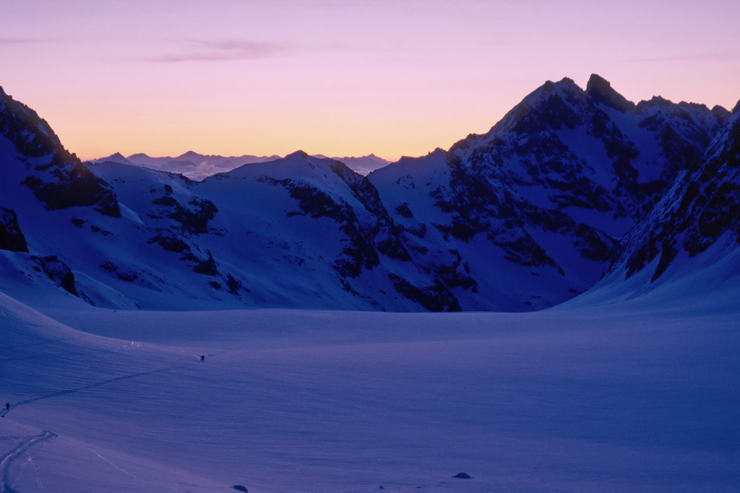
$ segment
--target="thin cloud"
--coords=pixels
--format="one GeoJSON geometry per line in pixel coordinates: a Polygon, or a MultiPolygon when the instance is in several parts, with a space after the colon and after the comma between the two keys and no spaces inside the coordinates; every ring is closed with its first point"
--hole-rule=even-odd
{"type": "Polygon", "coordinates": [[[144,58],[143,61],[155,63],[213,62],[232,61],[244,61],[270,58],[283,55],[289,51],[287,47],[277,44],[233,39],[235,40],[203,41],[190,41],[178,52],[168,53],[151,57],[144,58]]]}
{"type": "Polygon", "coordinates": [[[33,44],[48,41],[43,39],[23,38],[0,38],[0,46],[13,46],[18,45],[33,44]]]}

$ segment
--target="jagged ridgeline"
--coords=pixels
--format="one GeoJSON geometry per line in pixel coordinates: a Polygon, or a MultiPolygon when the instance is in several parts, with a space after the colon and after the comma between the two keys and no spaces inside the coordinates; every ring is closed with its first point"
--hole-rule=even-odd
{"type": "Polygon", "coordinates": [[[737,112],[690,103],[674,103],[658,97],[635,104],[618,94],[607,81],[594,74],[583,91],[570,79],[547,83],[535,90],[484,135],[471,135],[451,147],[420,158],[404,158],[363,177],[341,162],[296,152],[284,158],[246,165],[196,182],[183,176],[132,165],[122,159],[84,164],[64,149],[52,129],[34,112],[0,91],[0,288],[22,298],[74,297],[99,306],[156,308],[160,309],[263,306],[388,310],[534,310],[560,303],[590,288],[611,268],[618,281],[658,261],[657,279],[683,250],[696,257],[737,229],[737,138],[737,112]],[[674,210],[675,220],[651,236],[659,209],[674,210]],[[636,238],[654,238],[641,246],[636,238]]]}

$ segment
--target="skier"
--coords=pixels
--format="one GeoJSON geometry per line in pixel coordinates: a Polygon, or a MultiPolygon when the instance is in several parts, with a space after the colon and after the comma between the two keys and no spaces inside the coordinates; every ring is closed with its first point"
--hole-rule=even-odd
{"type": "Polygon", "coordinates": [[[204,361],[205,357],[205,355],[201,355],[200,357],[200,361],[204,361]]]}

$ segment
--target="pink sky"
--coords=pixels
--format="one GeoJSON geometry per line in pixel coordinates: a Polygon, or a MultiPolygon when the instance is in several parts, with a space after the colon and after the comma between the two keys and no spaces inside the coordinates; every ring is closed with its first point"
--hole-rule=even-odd
{"type": "Polygon", "coordinates": [[[569,76],[583,86],[592,71],[601,74],[629,99],[640,100],[659,94],[675,101],[684,100],[732,108],[740,95],[740,4],[737,0],[673,1],[632,1],[456,0],[307,0],[303,1],[189,0],[2,0],[3,31],[0,35],[0,83],[8,93],[31,106],[50,122],[69,149],[86,159],[116,152],[178,155],[187,150],[216,154],[285,154],[297,149],[331,155],[358,155],[372,152],[390,159],[448,146],[469,133],[487,131],[510,107],[546,80],[569,76]]]}

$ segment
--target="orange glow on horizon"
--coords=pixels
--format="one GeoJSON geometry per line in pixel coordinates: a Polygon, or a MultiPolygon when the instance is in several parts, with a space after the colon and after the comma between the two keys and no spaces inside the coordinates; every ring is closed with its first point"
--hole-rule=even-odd
{"type": "Polygon", "coordinates": [[[740,17],[739,2],[714,0],[711,7],[680,1],[669,9],[657,0],[600,5],[581,0],[558,3],[461,0],[453,5],[439,0],[396,2],[239,2],[216,0],[207,6],[194,1],[154,0],[145,8],[110,2],[36,0],[32,2],[9,0],[5,12],[12,20],[0,40],[1,84],[6,92],[38,111],[58,133],[65,147],[85,160],[113,154],[179,155],[188,150],[216,155],[282,155],[298,150],[336,156],[375,154],[393,161],[404,155],[423,155],[438,147],[446,148],[468,134],[485,132],[531,91],[546,81],[569,76],[583,87],[591,72],[602,74],[621,93],[635,102],[658,94],[675,101],[683,100],[732,108],[737,101],[740,76],[740,37],[733,21],[740,17]]]}

